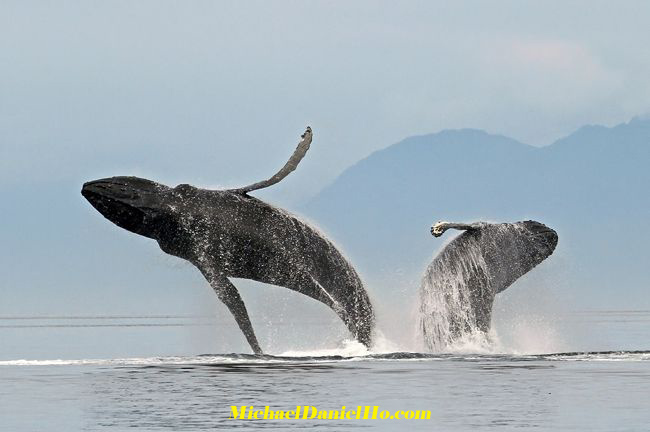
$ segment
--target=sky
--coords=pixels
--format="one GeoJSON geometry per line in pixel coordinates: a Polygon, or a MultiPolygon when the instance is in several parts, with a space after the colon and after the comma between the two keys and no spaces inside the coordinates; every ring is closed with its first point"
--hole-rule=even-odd
{"type": "Polygon", "coordinates": [[[314,129],[314,142],[300,168],[279,184],[256,195],[293,210],[331,183],[343,170],[368,155],[411,136],[459,128],[477,128],[537,146],[547,145],[587,124],[615,125],[650,113],[649,1],[528,1],[352,1],[22,1],[0,0],[0,245],[0,312],[5,314],[102,313],[111,310],[169,312],[186,300],[185,309],[195,311],[218,302],[195,270],[161,253],[152,242],[119,229],[101,218],[78,193],[84,181],[117,175],[138,175],[170,185],[189,183],[202,187],[242,186],[271,176],[288,160],[307,124],[314,129]],[[151,287],[154,273],[160,286],[151,287]]]}
{"type": "Polygon", "coordinates": [[[407,136],[454,128],[473,127],[509,136],[532,145],[546,145],[586,124],[613,125],[650,112],[649,4],[645,2],[552,1],[544,2],[357,2],[82,1],[0,1],[0,184],[51,181],[78,181],[118,174],[138,174],[172,184],[188,182],[205,186],[231,186],[256,181],[273,173],[287,159],[307,123],[315,129],[314,148],[288,189],[279,184],[277,198],[293,203],[312,195],[352,163],[407,136]]]}

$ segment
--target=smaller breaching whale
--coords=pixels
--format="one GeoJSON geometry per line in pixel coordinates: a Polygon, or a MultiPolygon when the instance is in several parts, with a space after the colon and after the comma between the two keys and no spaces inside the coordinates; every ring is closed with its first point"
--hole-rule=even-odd
{"type": "Polygon", "coordinates": [[[244,278],[288,288],[308,296],[327,305],[340,317],[354,337],[366,346],[370,346],[374,320],[374,316],[370,301],[358,274],[333,244],[316,230],[289,213],[248,195],[252,191],[267,187],[280,181],[293,171],[309,149],[312,139],[312,130],[308,127],[295,151],[283,168],[269,179],[241,188],[226,190],[205,190],[184,183],[173,188],[145,179],[134,177],[113,177],[84,183],[81,193],[102,215],[118,226],[134,233],[156,240],[163,251],[186,260],[197,267],[232,314],[255,354],[262,353],[243,301],[236,287],[230,282],[229,278],[244,278]]]}
{"type": "Polygon", "coordinates": [[[425,272],[420,289],[420,304],[419,325],[425,347],[431,351],[440,351],[461,337],[476,331],[487,333],[490,328],[493,304],[496,294],[503,291],[553,253],[558,241],[557,232],[537,221],[524,221],[513,223],[489,223],[479,222],[470,224],[439,222],[432,226],[430,234],[439,238],[447,229],[456,229],[465,231],[450,242],[432,261],[425,272]]]}

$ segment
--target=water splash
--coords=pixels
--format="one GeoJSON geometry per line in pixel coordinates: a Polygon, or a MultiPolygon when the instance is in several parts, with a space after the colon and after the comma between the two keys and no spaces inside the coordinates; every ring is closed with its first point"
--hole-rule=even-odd
{"type": "Polygon", "coordinates": [[[354,357],[366,356],[372,354],[367,347],[356,340],[346,339],[338,347],[332,348],[327,348],[308,350],[288,350],[278,355],[281,357],[326,357],[331,356],[354,357]]]}
{"type": "Polygon", "coordinates": [[[488,332],[480,330],[475,330],[469,333],[462,334],[443,348],[444,353],[461,354],[481,354],[485,355],[492,354],[508,354],[509,350],[504,347],[496,331],[492,329],[488,332]]]}
{"type": "Polygon", "coordinates": [[[572,348],[566,343],[563,334],[557,329],[557,321],[565,318],[557,315],[552,316],[545,316],[533,311],[528,311],[525,313],[519,313],[513,316],[503,317],[495,319],[495,334],[498,330],[500,337],[499,343],[501,351],[520,355],[542,353],[567,352],[572,348]]]}
{"type": "Polygon", "coordinates": [[[486,289],[490,289],[488,268],[484,259],[479,242],[476,238],[468,238],[467,244],[462,248],[453,248],[442,254],[429,265],[423,278],[420,290],[420,303],[418,327],[425,349],[432,352],[443,352],[456,343],[473,339],[476,346],[478,340],[482,340],[478,345],[482,346],[490,344],[489,335],[479,328],[475,311],[472,305],[475,294],[470,291],[468,281],[478,282],[486,289]],[[479,282],[475,280],[481,278],[479,282]]]}
{"type": "Polygon", "coordinates": [[[361,343],[354,339],[343,339],[336,347],[330,348],[323,348],[303,350],[287,350],[278,355],[281,357],[316,357],[331,356],[354,357],[360,357],[372,355],[380,355],[405,351],[404,349],[384,336],[380,330],[375,330],[372,347],[370,349],[361,343]]]}

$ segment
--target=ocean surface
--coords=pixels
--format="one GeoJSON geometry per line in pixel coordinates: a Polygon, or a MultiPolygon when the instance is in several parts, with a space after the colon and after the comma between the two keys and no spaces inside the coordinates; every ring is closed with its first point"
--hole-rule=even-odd
{"type": "MultiPolygon", "coordinates": [[[[590,311],[567,314],[560,329],[583,328],[596,335],[572,352],[520,352],[498,343],[491,347],[466,345],[448,353],[432,354],[384,350],[368,351],[352,341],[325,349],[290,351],[268,355],[198,353],[140,356],[144,351],[166,350],[158,346],[164,339],[175,343],[202,326],[218,326],[200,317],[0,317],[0,431],[197,431],[221,429],[252,430],[416,430],[439,431],[520,430],[650,431],[650,311],[590,311]],[[380,410],[430,410],[430,420],[244,420],[230,418],[232,405],[287,410],[310,405],[322,410],[354,409],[358,406],[378,406],[380,410]],[[114,356],[126,352],[138,354],[133,356],[114,356]]],[[[173,351],[190,347],[176,344],[173,351]]]]}

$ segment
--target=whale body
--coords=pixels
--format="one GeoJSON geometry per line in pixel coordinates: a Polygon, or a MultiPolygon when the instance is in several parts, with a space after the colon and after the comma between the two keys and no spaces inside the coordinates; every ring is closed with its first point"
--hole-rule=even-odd
{"type": "Polygon", "coordinates": [[[183,184],[172,188],[150,180],[134,177],[112,177],[84,183],[81,193],[102,215],[120,227],[137,234],[154,239],[164,252],[186,260],[197,267],[232,314],[254,352],[262,353],[243,301],[236,288],[228,278],[243,278],[285,287],[308,296],[329,306],[341,319],[355,338],[370,347],[374,320],[373,309],[362,282],[355,270],[331,242],[316,230],[288,212],[248,195],[252,191],[278,182],[294,169],[309,147],[312,129],[308,128],[293,156],[279,172],[268,180],[243,188],[228,190],[206,190],[183,184]]]}
{"type": "Polygon", "coordinates": [[[484,223],[462,224],[439,222],[432,227],[431,232],[436,238],[450,228],[466,230],[444,247],[427,268],[420,287],[419,329],[425,346],[429,351],[440,351],[462,337],[477,331],[484,333],[489,332],[495,295],[506,289],[553,253],[558,241],[557,233],[545,225],[534,220],[512,223],[484,223]]]}

